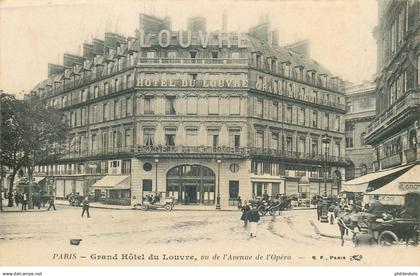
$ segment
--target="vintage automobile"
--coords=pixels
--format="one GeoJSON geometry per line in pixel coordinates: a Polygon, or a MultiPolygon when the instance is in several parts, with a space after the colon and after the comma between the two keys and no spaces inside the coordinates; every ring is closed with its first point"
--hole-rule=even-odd
{"type": "Polygon", "coordinates": [[[389,246],[401,244],[412,245],[418,245],[420,236],[420,220],[413,218],[394,218],[386,219],[374,216],[370,216],[362,213],[357,223],[357,228],[355,229],[355,236],[353,240],[356,246],[360,245],[362,242],[372,244],[376,243],[382,246],[389,246]]]}
{"type": "Polygon", "coordinates": [[[161,193],[160,195],[147,196],[144,198],[142,203],[134,204],[133,208],[137,209],[137,207],[144,211],[160,209],[163,209],[168,212],[173,210],[175,202],[174,198],[172,197],[163,198],[161,193]]]}

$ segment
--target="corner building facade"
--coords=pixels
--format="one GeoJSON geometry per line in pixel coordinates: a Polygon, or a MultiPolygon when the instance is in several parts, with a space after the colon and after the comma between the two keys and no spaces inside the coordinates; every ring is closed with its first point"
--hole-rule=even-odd
{"type": "Polygon", "coordinates": [[[60,198],[72,191],[95,193],[95,199],[116,204],[133,204],[141,202],[146,194],[157,192],[174,197],[180,204],[215,204],[219,194],[222,207],[236,204],[238,196],[244,200],[267,193],[271,196],[279,194],[297,194],[307,198],[320,194],[338,194],[347,163],[344,157],[344,128],[345,98],[340,80],[306,55],[304,45],[293,45],[287,48],[277,46],[277,31],[271,32],[269,22],[265,20],[245,34],[221,32],[207,33],[205,29],[205,19],[198,17],[189,20],[189,30],[182,32],[170,30],[170,18],[161,19],[141,14],[140,27],[135,36],[127,38],[107,32],[104,41],[97,39],[83,45],[83,56],[64,54],[64,66],[49,64],[49,78],[37,86],[32,93],[41,97],[48,104],[63,111],[63,120],[73,128],[67,142],[67,153],[58,164],[38,164],[37,173],[52,179],[56,182],[55,194],[60,198]],[[327,133],[331,139],[329,144],[323,144],[321,137],[327,133]]]}

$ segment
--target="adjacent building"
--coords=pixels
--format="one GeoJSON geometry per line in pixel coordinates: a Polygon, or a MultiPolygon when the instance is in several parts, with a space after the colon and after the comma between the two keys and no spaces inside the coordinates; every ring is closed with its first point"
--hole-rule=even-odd
{"type": "Polygon", "coordinates": [[[420,112],[420,92],[419,88],[420,80],[419,74],[420,56],[420,14],[419,1],[378,1],[379,13],[379,23],[375,31],[378,48],[378,74],[376,80],[377,89],[376,108],[376,119],[369,125],[365,141],[374,147],[375,161],[375,170],[381,170],[417,161],[418,155],[418,144],[420,112]]]}
{"type": "Polygon", "coordinates": [[[140,14],[140,27],[133,38],[106,32],[104,40],[96,39],[83,45],[83,56],[65,54],[63,65],[49,65],[47,79],[34,88],[31,94],[39,96],[48,104],[62,111],[63,121],[71,126],[71,132],[67,140],[67,152],[57,164],[39,164],[36,169],[37,174],[53,179],[56,185],[54,191],[57,197],[65,197],[69,192],[95,193],[96,199],[115,204],[132,204],[140,202],[146,194],[158,192],[173,197],[181,204],[234,205],[239,197],[247,199],[267,193],[271,196],[279,194],[294,194],[306,197],[321,194],[338,194],[346,165],[344,130],[345,98],[342,81],[308,56],[308,44],[304,42],[284,47],[278,45],[278,32],[271,30],[270,21],[264,19],[247,33],[207,32],[205,17],[189,18],[187,31],[175,31],[171,29],[171,19],[140,14]]]}
{"type": "Polygon", "coordinates": [[[376,103],[376,84],[367,81],[360,84],[346,87],[346,100],[347,112],[345,116],[345,156],[351,160],[351,164],[346,169],[346,174],[345,179],[350,180],[367,174],[373,172],[373,148],[365,142],[365,138],[367,131],[368,125],[374,120],[376,111],[375,105],[376,103]]]}

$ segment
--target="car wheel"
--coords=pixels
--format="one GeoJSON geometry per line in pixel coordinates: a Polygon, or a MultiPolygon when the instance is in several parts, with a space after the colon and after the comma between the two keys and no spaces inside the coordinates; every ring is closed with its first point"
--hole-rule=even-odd
{"type": "Polygon", "coordinates": [[[382,246],[389,246],[396,245],[398,242],[398,238],[394,232],[386,230],[388,231],[384,231],[379,235],[378,240],[378,244],[382,246]]]}

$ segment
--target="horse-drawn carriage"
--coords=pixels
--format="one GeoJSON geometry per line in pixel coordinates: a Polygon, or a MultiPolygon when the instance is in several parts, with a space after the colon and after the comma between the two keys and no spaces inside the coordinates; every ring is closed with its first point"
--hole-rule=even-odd
{"type": "Polygon", "coordinates": [[[264,199],[258,198],[248,201],[252,205],[250,206],[256,207],[260,214],[260,215],[264,216],[268,213],[273,216],[277,214],[280,215],[281,211],[291,208],[291,200],[288,196],[283,196],[273,199],[264,199]]]}

